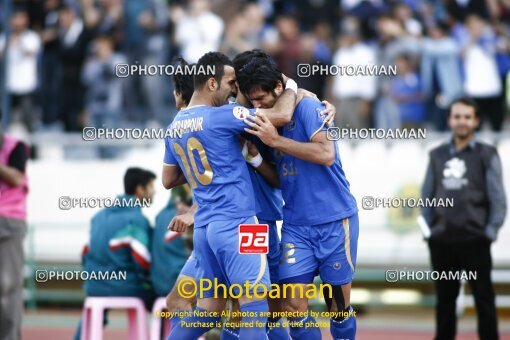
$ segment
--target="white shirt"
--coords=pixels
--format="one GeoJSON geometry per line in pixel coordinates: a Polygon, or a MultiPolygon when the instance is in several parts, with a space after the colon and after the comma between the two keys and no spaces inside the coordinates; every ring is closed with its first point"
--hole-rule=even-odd
{"type": "MultiPolygon", "coordinates": [[[[7,59],[8,64],[7,75],[7,88],[10,93],[21,95],[31,93],[36,89],[37,83],[37,55],[40,50],[41,44],[40,37],[34,32],[26,29],[15,42],[10,44],[9,47],[7,59]]],[[[0,38],[0,47],[3,51],[5,43],[5,35],[0,38]]]]}
{"type": "Polygon", "coordinates": [[[212,51],[218,51],[220,46],[221,39],[224,28],[224,24],[221,18],[211,12],[206,12],[196,17],[188,16],[181,19],[177,25],[176,30],[176,41],[181,45],[183,58],[190,63],[196,63],[201,56],[206,53],[212,51]]]}
{"type": "MultiPolygon", "coordinates": [[[[335,97],[341,99],[341,98],[358,97],[368,100],[374,99],[376,95],[376,76],[354,76],[340,75],[341,74],[334,76],[332,92],[335,97]]],[[[374,49],[367,45],[362,43],[358,43],[348,48],[341,48],[334,54],[333,63],[340,66],[355,65],[355,66],[360,65],[365,66],[372,65],[376,65],[376,57],[374,49]]]]}
{"type": "Polygon", "coordinates": [[[466,49],[464,58],[465,72],[465,81],[464,85],[466,94],[472,97],[493,97],[499,95],[502,90],[502,86],[496,62],[494,55],[483,50],[482,46],[476,45],[471,45],[466,49]]]}

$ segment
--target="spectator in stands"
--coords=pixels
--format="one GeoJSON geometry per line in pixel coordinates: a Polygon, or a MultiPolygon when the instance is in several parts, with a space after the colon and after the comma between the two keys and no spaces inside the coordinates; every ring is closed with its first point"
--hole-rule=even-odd
{"type": "Polygon", "coordinates": [[[423,98],[423,94],[421,80],[418,74],[411,58],[405,54],[397,57],[396,62],[397,70],[398,74],[392,79],[391,88],[391,95],[393,99],[397,104],[402,128],[422,128],[425,122],[425,110],[423,98]]]}
{"type": "Polygon", "coordinates": [[[247,41],[246,36],[249,30],[250,25],[244,16],[237,15],[233,17],[227,24],[225,35],[221,49],[227,55],[231,58],[242,51],[247,50],[254,48],[251,44],[247,41]]]}
{"type": "MultiPolygon", "coordinates": [[[[155,173],[139,168],[129,168],[124,175],[124,194],[118,197],[121,202],[121,206],[115,206],[102,209],[92,218],[89,244],[83,249],[83,269],[90,272],[113,272],[126,271],[126,280],[90,280],[85,282],[84,287],[87,296],[126,296],[137,297],[143,300],[148,311],[152,307],[154,296],[150,282],[149,271],[151,260],[150,250],[151,228],[147,218],[143,215],[140,207],[144,200],[152,200],[154,192],[154,185],[155,173]]],[[[74,338],[79,340],[81,329],[81,322],[74,338]]]]}
{"type": "Polygon", "coordinates": [[[503,86],[499,75],[496,57],[497,42],[497,38],[494,31],[482,18],[477,15],[470,15],[466,20],[466,26],[468,34],[468,40],[464,46],[463,56],[464,58],[465,82],[464,86],[466,94],[474,99],[480,109],[481,119],[482,125],[485,120],[488,120],[493,130],[498,131],[502,130],[504,118],[503,95],[503,86]]]}
{"type": "MultiPolygon", "coordinates": [[[[243,16],[249,23],[249,27],[246,38],[253,46],[249,49],[258,48],[264,43],[270,30],[270,25],[266,21],[266,14],[263,7],[259,4],[253,3],[247,3],[243,10],[243,16]]],[[[242,51],[249,50],[246,49],[242,51]]]]}
{"type": "Polygon", "coordinates": [[[396,4],[393,10],[393,14],[395,18],[399,21],[407,32],[408,33],[414,36],[421,36],[423,28],[421,24],[418,20],[413,17],[413,13],[411,8],[406,3],[402,2],[396,4]]]}
{"type": "Polygon", "coordinates": [[[381,0],[346,0],[341,2],[342,11],[348,16],[353,16],[357,18],[362,26],[362,32],[368,35],[366,36],[371,36],[372,27],[370,27],[373,22],[372,18],[377,18],[383,12],[385,5],[385,1],[381,0]]]}
{"type": "Polygon", "coordinates": [[[458,45],[455,41],[449,34],[449,28],[447,24],[443,23],[438,23],[428,28],[428,36],[423,39],[423,52],[421,60],[421,74],[423,92],[429,104],[430,119],[436,128],[441,131],[447,129],[447,110],[453,100],[461,96],[463,89],[461,72],[460,49],[458,45]]]}
{"type": "Polygon", "coordinates": [[[40,85],[42,105],[42,121],[45,126],[55,127],[58,120],[58,114],[59,79],[58,74],[60,70],[58,48],[58,21],[60,0],[45,0],[43,9],[41,39],[43,44],[41,62],[41,81],[42,87],[40,85]]]}
{"type": "Polygon", "coordinates": [[[297,71],[297,66],[301,61],[302,44],[300,31],[296,19],[290,16],[279,16],[276,21],[276,26],[278,30],[278,39],[275,44],[266,44],[265,48],[268,53],[274,56],[274,58],[282,73],[291,77],[295,78],[297,71]]]}
{"type": "MultiPolygon", "coordinates": [[[[163,65],[167,63],[170,49],[168,35],[166,30],[169,24],[168,15],[164,4],[159,1],[152,0],[149,7],[140,15],[139,21],[144,33],[145,41],[145,53],[141,62],[146,65],[163,65]]],[[[166,113],[168,110],[164,105],[165,101],[165,97],[171,97],[167,89],[170,85],[169,77],[163,74],[158,74],[154,76],[141,77],[145,97],[147,102],[147,109],[142,114],[140,119],[146,126],[153,127],[159,127],[160,123],[166,125],[166,113]]]]}
{"type": "Polygon", "coordinates": [[[39,111],[35,104],[35,93],[38,85],[37,74],[37,60],[41,46],[41,42],[38,34],[29,29],[29,18],[27,13],[24,9],[16,8],[12,14],[11,19],[11,32],[8,43],[8,56],[2,56],[6,40],[5,34],[0,37],[0,59],[7,59],[7,89],[11,100],[13,121],[22,123],[24,127],[31,131],[37,128],[40,122],[40,116],[39,111]]]}
{"type": "MultiPolygon", "coordinates": [[[[0,339],[21,340],[21,329],[23,309],[24,256],[23,247],[23,240],[27,230],[26,219],[26,203],[28,191],[28,183],[26,173],[26,164],[29,156],[28,147],[22,142],[9,135],[4,134],[0,124],[0,339]]],[[[0,111],[0,121],[2,115],[0,111]]]]}
{"type": "Polygon", "coordinates": [[[506,23],[510,22],[510,1],[506,0],[501,1],[497,2],[497,5],[498,9],[496,13],[496,22],[502,23],[506,23]]]}
{"type": "Polygon", "coordinates": [[[85,63],[82,75],[83,82],[87,89],[85,99],[86,107],[91,115],[91,121],[93,126],[100,127],[104,126],[109,127],[114,127],[119,119],[122,101],[122,91],[120,79],[115,74],[117,64],[125,63],[123,56],[114,52],[113,46],[113,42],[110,36],[102,35],[95,39],[93,47],[94,55],[85,63]]]}
{"type": "Polygon", "coordinates": [[[233,16],[227,24],[227,27],[221,49],[227,55],[232,58],[236,55],[247,50],[251,50],[260,47],[265,40],[266,32],[264,13],[261,7],[254,3],[248,3],[243,9],[240,15],[233,16]]]}
{"type": "MultiPolygon", "coordinates": [[[[122,101],[123,95],[121,78],[116,77],[116,65],[125,63],[125,59],[120,55],[114,52],[112,39],[108,36],[103,35],[96,38],[94,42],[94,56],[88,60],[84,66],[82,77],[82,81],[86,88],[85,101],[85,107],[90,117],[90,124],[86,125],[101,128],[114,128],[119,126],[119,122],[121,118],[122,101]]],[[[105,147],[99,146],[100,158],[109,158],[115,156],[117,148],[113,147],[105,147]]]]}
{"type": "MultiPolygon", "coordinates": [[[[321,1],[299,0],[294,0],[292,5],[295,7],[295,13],[291,13],[298,19],[301,29],[306,32],[311,31],[318,23],[333,27],[338,25],[340,10],[340,1],[321,1]]],[[[334,31],[337,31],[336,26],[334,31]]]]}
{"type": "MultiPolygon", "coordinates": [[[[417,60],[420,53],[420,45],[416,37],[409,35],[399,21],[390,16],[383,15],[378,19],[377,26],[379,37],[379,47],[377,55],[377,64],[382,65],[394,65],[397,56],[405,53],[417,60]]],[[[391,84],[392,76],[377,76],[378,88],[378,96],[374,112],[374,120],[376,128],[389,128],[394,129],[399,127],[400,123],[398,109],[391,96],[391,84]]]]}
{"type": "Polygon", "coordinates": [[[166,207],[157,215],[153,238],[152,237],[151,254],[152,261],[151,268],[151,280],[155,294],[159,297],[166,296],[173,287],[182,268],[186,262],[192,250],[192,237],[186,237],[181,233],[168,230],[168,225],[174,216],[184,214],[188,211],[192,204],[190,188],[186,185],[172,189],[170,199],[166,207]]]}
{"type": "MultiPolygon", "coordinates": [[[[421,209],[423,216],[430,229],[429,245],[432,269],[439,272],[459,271],[463,270],[476,272],[476,279],[468,281],[474,296],[478,319],[478,333],[480,339],[498,339],[498,330],[494,291],[491,279],[492,261],[490,249],[491,245],[497,238],[497,234],[504,222],[506,211],[506,200],[502,176],[502,165],[495,147],[474,140],[474,133],[479,124],[479,117],[476,104],[473,100],[462,98],[454,101],[450,109],[448,121],[453,133],[451,141],[440,146],[431,151],[429,164],[422,190],[422,199],[453,199],[453,207],[429,207],[421,209]]],[[[436,339],[454,339],[456,331],[456,301],[460,287],[460,280],[436,280],[436,339]]]]}
{"type": "Polygon", "coordinates": [[[462,22],[466,20],[468,16],[472,14],[476,14],[486,19],[490,19],[494,17],[499,2],[491,1],[467,0],[450,0],[448,1],[444,1],[446,9],[453,20],[462,22]]]}
{"type": "MultiPolygon", "coordinates": [[[[339,109],[339,113],[335,117],[335,125],[340,127],[361,128],[367,128],[371,126],[372,117],[370,116],[372,103],[375,98],[376,92],[376,76],[346,76],[339,75],[333,76],[330,93],[330,97],[334,99],[334,105],[339,109]]],[[[338,49],[333,56],[333,65],[372,65],[376,64],[376,57],[375,50],[370,46],[362,41],[362,38],[358,19],[354,17],[347,17],[342,24],[341,36],[338,49]]]]}
{"type": "MultiPolygon", "coordinates": [[[[318,23],[311,33],[302,34],[300,50],[301,48],[300,63],[303,64],[324,66],[327,65],[331,65],[332,59],[332,55],[329,38],[331,30],[327,23],[318,23]]],[[[298,82],[299,86],[312,92],[320,98],[324,98],[325,96],[327,80],[327,75],[318,73],[307,77],[301,77],[298,82]]]]}
{"type": "Polygon", "coordinates": [[[205,53],[212,51],[218,51],[220,46],[222,36],[224,29],[224,23],[220,17],[210,11],[210,0],[191,0],[186,10],[179,15],[172,15],[176,26],[175,31],[175,41],[180,47],[184,59],[191,63],[195,63],[205,53]]]}
{"type": "MultiPolygon", "coordinates": [[[[168,57],[169,45],[166,30],[168,26],[168,15],[166,6],[162,1],[152,0],[108,0],[105,5],[95,10],[91,5],[89,13],[95,13],[98,32],[110,34],[119,44],[120,50],[125,54],[128,64],[133,65],[137,64],[145,66],[165,64],[168,57]]],[[[166,77],[160,73],[149,76],[136,75],[123,79],[124,89],[126,93],[124,97],[125,103],[125,118],[139,126],[148,125],[152,127],[159,127],[157,120],[165,110],[163,106],[165,97],[166,77]]]]}
{"type": "Polygon", "coordinates": [[[94,0],[81,0],[83,15],[85,21],[89,26],[94,28],[95,32],[100,35],[107,35],[111,36],[115,47],[119,47],[122,41],[123,27],[122,19],[123,19],[124,12],[122,0],[102,0],[98,2],[100,4],[95,4],[94,0]]]}
{"type": "Polygon", "coordinates": [[[65,6],[60,9],[59,16],[59,62],[60,66],[59,97],[60,102],[59,109],[59,114],[60,118],[64,123],[66,131],[78,131],[83,125],[83,117],[81,116],[83,108],[83,95],[85,91],[81,82],[81,74],[88,45],[92,37],[92,33],[80,17],[76,8],[69,6],[65,6]]]}

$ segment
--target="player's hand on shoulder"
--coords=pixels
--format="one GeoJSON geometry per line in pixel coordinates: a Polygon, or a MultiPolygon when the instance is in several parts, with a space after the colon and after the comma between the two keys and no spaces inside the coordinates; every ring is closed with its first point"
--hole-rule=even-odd
{"type": "Polygon", "coordinates": [[[273,147],[275,143],[279,136],[278,132],[274,126],[263,112],[257,111],[255,117],[250,117],[244,120],[245,123],[251,127],[251,129],[245,128],[245,131],[260,138],[263,143],[271,147],[273,147]]]}
{"type": "Polygon", "coordinates": [[[325,105],[325,109],[321,112],[327,116],[324,118],[324,122],[329,126],[331,126],[333,124],[336,113],[336,107],[327,101],[325,100],[324,100],[321,102],[325,105]]]}

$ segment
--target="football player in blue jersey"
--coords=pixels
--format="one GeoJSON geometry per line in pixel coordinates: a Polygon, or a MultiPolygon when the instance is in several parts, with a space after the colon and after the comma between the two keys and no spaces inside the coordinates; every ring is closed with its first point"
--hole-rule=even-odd
{"type": "MultiPolygon", "coordinates": [[[[326,299],[329,309],[338,311],[338,316],[330,319],[330,329],[334,339],[354,339],[356,331],[355,313],[350,305],[350,291],[356,263],[358,231],[357,204],[350,191],[341,163],[337,145],[328,139],[322,112],[323,106],[319,101],[309,98],[305,98],[299,102],[290,122],[278,130],[274,126],[262,113],[256,117],[245,120],[249,128],[245,131],[260,138],[265,144],[274,149],[283,196],[285,203],[283,210],[284,220],[282,231],[282,248],[280,272],[280,282],[305,285],[313,282],[314,278],[318,273],[324,283],[331,284],[333,293],[333,299],[326,299]]],[[[275,89],[281,88],[283,80],[281,74],[275,66],[262,57],[253,60],[237,73],[240,89],[251,101],[255,108],[270,108],[279,97],[275,89]]],[[[315,320],[309,315],[306,319],[298,318],[291,320],[291,335],[293,339],[321,339],[320,328],[299,326],[315,320]]],[[[308,308],[308,298],[296,294],[292,299],[289,291],[285,303],[287,311],[307,312],[308,308]]]]}
{"type": "MultiPolygon", "coordinates": [[[[176,283],[168,294],[166,299],[168,312],[178,314],[174,312],[191,310],[196,301],[195,297],[186,298],[177,293],[177,288],[184,280],[194,279],[195,275],[196,259],[192,252],[179,274],[177,278],[176,283]]],[[[182,73],[177,73],[172,76],[174,87],[173,93],[176,107],[178,110],[183,109],[188,106],[194,91],[193,84],[193,75],[182,73]]],[[[168,232],[184,232],[186,228],[183,227],[185,224],[187,228],[193,224],[193,216],[197,205],[193,205],[185,214],[180,214],[173,217],[170,224],[173,228],[168,232]]],[[[178,57],[173,60],[174,65],[184,68],[189,65],[182,57],[178,57]]],[[[177,315],[170,319],[172,328],[176,326],[180,319],[177,315]]]]}
{"type": "MultiPolygon", "coordinates": [[[[163,173],[163,185],[168,189],[187,182],[191,185],[198,208],[195,214],[194,248],[199,270],[198,278],[218,281],[227,285],[244,286],[247,281],[251,288],[257,284],[269,286],[269,275],[266,263],[266,256],[262,254],[239,254],[237,241],[239,224],[255,223],[255,206],[253,190],[246,164],[241,152],[237,135],[244,130],[244,119],[256,113],[236,104],[223,106],[236,91],[234,70],[231,61],[221,53],[211,52],[204,55],[196,65],[199,70],[211,65],[215,71],[213,75],[197,73],[194,77],[194,92],[188,107],[180,111],[170,126],[171,136],[165,140],[165,153],[163,173]]],[[[287,89],[279,88],[281,95],[273,108],[259,111],[276,126],[286,125],[290,120],[295,107],[297,85],[289,79],[286,84],[287,89]]],[[[215,326],[220,315],[198,313],[188,317],[174,327],[169,339],[194,339],[215,326]]],[[[255,319],[264,326],[267,319],[259,314],[268,311],[267,300],[248,298],[249,291],[241,290],[239,300],[241,311],[258,316],[254,318],[243,318],[243,322],[255,319]]],[[[206,296],[197,298],[197,311],[220,312],[224,307],[223,297],[206,296]]],[[[242,327],[239,334],[240,339],[265,338],[265,327],[242,327]]]]}

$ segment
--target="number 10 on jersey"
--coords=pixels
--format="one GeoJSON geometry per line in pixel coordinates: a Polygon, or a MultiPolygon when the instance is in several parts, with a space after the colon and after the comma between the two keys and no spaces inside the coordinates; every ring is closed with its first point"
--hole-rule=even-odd
{"type": "Polygon", "coordinates": [[[211,183],[213,178],[213,172],[209,162],[204,148],[201,142],[194,137],[190,137],[187,141],[186,146],[186,152],[178,143],[174,143],[173,146],[175,151],[179,156],[182,162],[186,176],[192,189],[197,187],[196,179],[201,185],[207,185],[211,183]],[[199,170],[194,155],[195,150],[198,153],[202,167],[204,170],[203,174],[199,170]]]}

